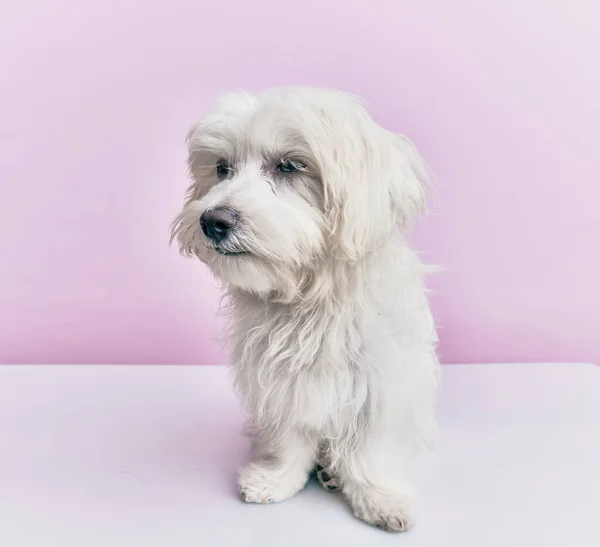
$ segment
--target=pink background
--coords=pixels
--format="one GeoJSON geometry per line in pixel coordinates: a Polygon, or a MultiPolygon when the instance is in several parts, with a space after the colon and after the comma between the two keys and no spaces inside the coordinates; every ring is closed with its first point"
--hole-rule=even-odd
{"type": "Polygon", "coordinates": [[[486,2],[479,0],[351,0],[153,1],[7,0],[0,7],[0,363],[222,363],[226,358],[215,340],[216,284],[199,264],[182,259],[168,245],[168,224],[180,205],[186,183],[184,137],[189,126],[206,112],[215,96],[228,89],[257,90],[274,85],[300,83],[332,86],[363,94],[377,119],[388,127],[410,135],[438,175],[438,195],[433,214],[419,228],[415,238],[427,261],[446,264],[447,272],[433,279],[433,303],[440,327],[442,357],[447,362],[558,360],[600,361],[600,213],[600,69],[599,3],[595,0],[509,0],[486,2]]]}

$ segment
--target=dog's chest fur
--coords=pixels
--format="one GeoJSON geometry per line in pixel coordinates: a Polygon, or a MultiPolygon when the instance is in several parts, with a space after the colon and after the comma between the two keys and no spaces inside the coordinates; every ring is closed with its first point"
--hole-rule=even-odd
{"type": "Polygon", "coordinates": [[[241,292],[231,295],[230,339],[233,343],[232,360],[236,387],[246,410],[259,427],[279,429],[286,427],[314,432],[319,437],[351,437],[385,408],[385,412],[399,420],[403,400],[431,391],[428,383],[433,376],[436,363],[434,348],[436,340],[435,329],[424,291],[419,261],[409,250],[390,246],[385,252],[379,253],[350,271],[330,277],[337,280],[318,299],[304,300],[291,304],[280,304],[259,299],[241,292]]]}
{"type": "Polygon", "coordinates": [[[266,427],[271,421],[286,422],[291,427],[317,430],[323,433],[347,428],[365,412],[369,402],[369,387],[370,375],[364,369],[368,364],[364,358],[365,338],[358,319],[348,310],[337,314],[320,306],[308,307],[246,302],[234,313],[233,322],[235,346],[232,355],[237,387],[247,410],[256,421],[266,427]]]}

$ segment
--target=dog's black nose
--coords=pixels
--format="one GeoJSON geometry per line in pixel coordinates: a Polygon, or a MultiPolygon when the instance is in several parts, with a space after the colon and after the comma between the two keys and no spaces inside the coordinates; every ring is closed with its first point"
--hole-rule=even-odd
{"type": "Polygon", "coordinates": [[[206,210],[200,217],[200,225],[203,232],[207,237],[217,242],[223,241],[229,232],[235,225],[237,221],[237,213],[229,208],[221,207],[206,210]]]}

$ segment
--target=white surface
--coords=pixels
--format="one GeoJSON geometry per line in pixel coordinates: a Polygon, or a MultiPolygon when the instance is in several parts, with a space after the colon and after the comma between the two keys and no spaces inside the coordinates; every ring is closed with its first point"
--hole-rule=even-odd
{"type": "Polygon", "coordinates": [[[600,543],[600,370],[590,365],[559,365],[497,365],[444,367],[445,380],[439,407],[442,434],[435,454],[424,459],[420,516],[414,531],[396,536],[373,529],[354,519],[340,499],[311,484],[294,500],[271,506],[246,505],[236,499],[235,470],[247,458],[247,442],[239,434],[242,418],[223,367],[0,367],[0,547],[86,547],[289,546],[376,545],[484,547],[597,547],[600,543]]]}

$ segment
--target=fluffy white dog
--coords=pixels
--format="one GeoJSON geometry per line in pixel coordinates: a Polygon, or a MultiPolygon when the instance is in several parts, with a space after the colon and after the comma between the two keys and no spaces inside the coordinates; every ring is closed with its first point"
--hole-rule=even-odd
{"type": "Polygon", "coordinates": [[[254,460],[239,474],[239,493],[246,502],[266,503],[282,501],[297,494],[315,468],[325,488],[342,492],[358,518],[391,531],[405,531],[414,523],[413,497],[406,476],[406,459],[432,432],[438,362],[435,352],[437,338],[424,283],[425,268],[405,240],[406,231],[425,206],[426,170],[410,140],[377,126],[357,98],[337,91],[308,88],[275,90],[258,96],[235,94],[226,96],[212,113],[191,130],[188,137],[191,184],[183,210],[174,221],[173,234],[185,255],[198,256],[225,284],[236,388],[256,430],[254,460]]]}

